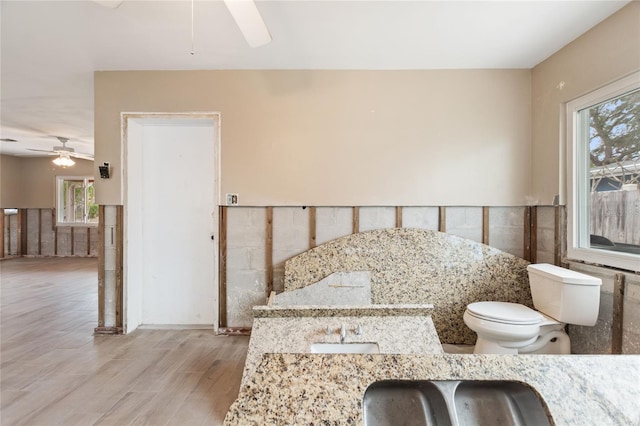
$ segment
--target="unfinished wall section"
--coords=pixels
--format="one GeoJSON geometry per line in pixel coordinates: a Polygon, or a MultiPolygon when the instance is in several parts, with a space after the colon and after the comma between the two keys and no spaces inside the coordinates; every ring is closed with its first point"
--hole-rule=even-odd
{"type": "Polygon", "coordinates": [[[394,228],[396,224],[396,209],[393,207],[359,207],[359,231],[361,232],[379,229],[394,228]]]}
{"type": "Polygon", "coordinates": [[[485,238],[496,248],[523,258],[524,229],[530,227],[529,223],[525,224],[524,207],[449,207],[443,208],[430,206],[390,207],[360,206],[350,207],[301,207],[224,207],[226,218],[226,266],[221,284],[226,303],[226,321],[224,325],[229,328],[241,328],[252,327],[252,306],[265,303],[270,291],[283,292],[284,262],[290,258],[318,245],[356,232],[397,227],[437,230],[445,227],[446,232],[480,242],[485,238]],[[446,215],[443,220],[442,211],[446,215]],[[489,219],[484,221],[488,213],[489,219]]]}
{"type": "Polygon", "coordinates": [[[434,230],[438,230],[439,224],[439,211],[438,207],[402,207],[402,221],[403,227],[412,228],[434,230]]]}
{"type": "Polygon", "coordinates": [[[535,208],[537,212],[536,214],[537,218],[536,223],[537,230],[536,237],[536,263],[554,263],[554,259],[556,247],[556,208],[552,206],[539,206],[535,208]]]}
{"type": "Polygon", "coordinates": [[[571,339],[573,352],[584,354],[640,354],[640,276],[635,274],[618,272],[614,270],[572,262],[568,264],[570,268],[602,279],[600,298],[600,308],[597,323],[592,327],[570,325],[568,328],[571,339]]]}
{"type": "Polygon", "coordinates": [[[54,210],[45,208],[30,208],[28,209],[18,209],[17,213],[5,214],[3,223],[4,257],[23,256],[98,257],[99,238],[97,226],[56,226],[54,210]]]}
{"type": "Polygon", "coordinates": [[[480,207],[446,207],[446,233],[468,239],[478,242],[482,242],[483,229],[482,208],[480,207]]]}
{"type": "Polygon", "coordinates": [[[493,247],[514,255],[520,257],[524,257],[524,236],[522,231],[523,223],[524,208],[520,207],[492,207],[489,212],[489,245],[493,247]]]}
{"type": "Polygon", "coordinates": [[[264,304],[266,300],[267,274],[266,250],[267,222],[266,208],[234,207],[227,210],[226,293],[227,325],[235,327],[243,327],[250,326],[252,322],[251,306],[264,304]]]}
{"type": "Polygon", "coordinates": [[[318,207],[316,210],[316,246],[332,240],[352,233],[353,223],[354,209],[350,207],[318,207]]]}

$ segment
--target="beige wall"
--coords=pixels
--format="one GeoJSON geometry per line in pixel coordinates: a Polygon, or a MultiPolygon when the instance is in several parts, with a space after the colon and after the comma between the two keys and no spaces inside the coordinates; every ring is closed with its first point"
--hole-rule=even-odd
{"type": "Polygon", "coordinates": [[[567,102],[640,69],[640,2],[634,1],[565,47],[533,69],[532,80],[533,113],[532,190],[533,199],[542,204],[547,204],[552,201],[555,194],[561,194],[564,204],[565,182],[564,169],[565,165],[564,120],[562,114],[567,102]]]}
{"type": "Polygon", "coordinates": [[[95,176],[93,161],[76,159],[76,164],[72,167],[66,169],[52,165],[51,158],[39,157],[16,157],[1,155],[1,180],[0,184],[1,194],[0,207],[7,208],[54,208],[55,176],[95,176]]]}
{"type": "Polygon", "coordinates": [[[22,198],[21,162],[21,158],[12,156],[0,155],[0,208],[16,208],[21,204],[22,198]]]}
{"type": "MultiPolygon", "coordinates": [[[[530,189],[531,70],[438,70],[433,71],[141,71],[97,72],[95,76],[95,123],[96,161],[112,163],[114,178],[97,182],[97,195],[99,204],[122,204],[121,129],[120,112],[221,112],[221,193],[238,192],[240,205],[523,205],[530,189]]],[[[175,150],[188,149],[188,141],[177,141],[175,150]]]]}

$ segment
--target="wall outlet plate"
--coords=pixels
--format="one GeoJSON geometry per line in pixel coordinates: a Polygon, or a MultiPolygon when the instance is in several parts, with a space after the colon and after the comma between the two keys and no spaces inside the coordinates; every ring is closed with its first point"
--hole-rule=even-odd
{"type": "Polygon", "coordinates": [[[227,193],[226,196],[226,205],[238,205],[238,194],[236,193],[227,193]]]}

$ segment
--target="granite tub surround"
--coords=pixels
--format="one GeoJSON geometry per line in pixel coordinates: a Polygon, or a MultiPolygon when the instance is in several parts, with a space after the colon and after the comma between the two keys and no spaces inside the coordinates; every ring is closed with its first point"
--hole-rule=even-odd
{"type": "Polygon", "coordinates": [[[362,425],[362,398],[368,386],[376,381],[392,379],[407,380],[514,380],[526,383],[535,389],[544,400],[556,425],[640,425],[640,411],[637,406],[640,393],[640,356],[545,356],[523,355],[514,356],[496,355],[388,355],[264,354],[251,377],[242,387],[238,398],[231,407],[225,419],[225,425],[362,425]]]}
{"type": "Polygon", "coordinates": [[[443,350],[430,316],[374,316],[370,310],[369,315],[343,316],[312,316],[256,317],[254,321],[241,384],[245,384],[252,376],[264,353],[309,353],[313,343],[340,343],[340,329],[344,323],[347,333],[344,343],[377,343],[381,354],[442,354],[443,350]],[[359,336],[355,331],[358,327],[362,330],[359,336]],[[327,328],[331,331],[327,335],[327,328]]]}
{"type": "Polygon", "coordinates": [[[351,272],[336,272],[311,285],[296,290],[288,291],[276,295],[273,299],[273,305],[280,305],[284,306],[295,305],[367,305],[371,304],[371,294],[370,273],[366,271],[355,271],[351,272]]]}
{"type": "Polygon", "coordinates": [[[364,232],[343,237],[316,247],[286,261],[284,282],[285,292],[297,290],[313,284],[336,272],[345,271],[369,271],[371,282],[371,298],[373,304],[386,304],[427,303],[435,306],[432,317],[442,343],[459,344],[474,344],[476,336],[464,323],[462,317],[467,305],[472,302],[488,300],[519,303],[533,307],[526,268],[529,262],[505,252],[471,240],[431,230],[397,228],[364,232]]]}

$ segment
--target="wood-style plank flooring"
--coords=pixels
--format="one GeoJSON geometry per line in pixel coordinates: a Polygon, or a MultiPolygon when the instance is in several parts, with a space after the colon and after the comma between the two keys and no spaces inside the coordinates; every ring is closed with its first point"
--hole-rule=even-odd
{"type": "Polygon", "coordinates": [[[1,426],[30,425],[220,425],[230,405],[237,396],[248,343],[248,337],[217,336],[206,330],[137,330],[125,336],[93,336],[93,330],[97,323],[97,259],[79,258],[17,258],[0,262],[0,345],[0,422],[1,426]]]}

